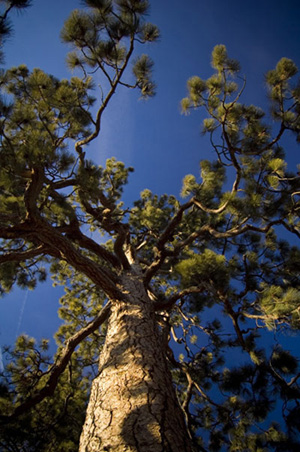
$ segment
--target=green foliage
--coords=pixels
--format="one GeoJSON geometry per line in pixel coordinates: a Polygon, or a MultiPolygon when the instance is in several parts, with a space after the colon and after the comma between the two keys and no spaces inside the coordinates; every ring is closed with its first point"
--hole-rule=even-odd
{"type": "Polygon", "coordinates": [[[279,371],[285,374],[292,374],[296,372],[298,368],[298,364],[297,359],[293,356],[292,356],[290,352],[280,349],[276,349],[273,354],[272,357],[272,366],[278,370],[279,371]]]}
{"type": "Polygon", "coordinates": [[[8,180],[8,164],[12,165],[10,171],[11,183],[16,183],[16,177],[24,180],[24,175],[28,169],[36,165],[45,165],[49,174],[66,174],[74,164],[74,157],[67,152],[64,140],[87,135],[89,132],[90,116],[83,108],[89,108],[93,103],[93,98],[88,95],[88,91],[92,86],[90,78],[84,81],[74,76],[70,81],[64,80],[60,81],[38,69],[34,69],[31,74],[24,65],[7,71],[3,78],[3,85],[7,92],[14,97],[14,103],[5,119],[5,134],[7,138],[3,144],[0,156],[3,168],[5,158],[6,176],[8,180]]]}
{"type": "Polygon", "coordinates": [[[299,89],[291,85],[291,79],[299,72],[293,61],[287,58],[282,58],[276,66],[277,67],[266,74],[266,79],[270,92],[270,96],[273,103],[272,108],[272,113],[275,119],[282,121],[285,127],[293,131],[296,135],[299,142],[299,130],[300,126],[299,121],[299,89]],[[296,106],[292,105],[294,99],[296,102],[296,106]],[[290,104],[290,108],[286,107],[290,104]]]}
{"type": "Polygon", "coordinates": [[[278,318],[286,319],[290,324],[293,328],[299,328],[299,318],[298,309],[300,301],[300,293],[298,289],[291,287],[286,288],[278,286],[274,286],[270,286],[264,287],[260,295],[260,304],[262,311],[270,317],[270,321],[273,317],[274,320],[278,318]]]}
{"type": "Polygon", "coordinates": [[[198,187],[195,176],[191,174],[184,176],[182,191],[181,190],[181,195],[183,198],[188,196],[195,191],[198,187]]]}
{"type": "MultiPolygon", "coordinates": [[[[61,35],[63,41],[72,45],[74,49],[68,56],[67,63],[71,69],[81,69],[86,76],[87,70],[102,71],[112,87],[116,85],[125,68],[132,53],[135,40],[141,43],[157,41],[159,34],[158,27],[145,21],[143,17],[147,12],[150,5],[145,1],[113,1],[83,1],[89,9],[85,10],[74,10],[65,23],[61,35]]],[[[153,62],[146,54],[134,59],[133,69],[134,81],[131,87],[138,87],[143,98],[154,95],[155,85],[151,78],[153,62]]]]}
{"type": "Polygon", "coordinates": [[[135,60],[133,68],[133,73],[136,79],[137,84],[141,90],[142,97],[147,97],[155,95],[155,84],[151,80],[152,71],[153,63],[151,59],[146,55],[142,55],[135,60]]]}
{"type": "Polygon", "coordinates": [[[42,263],[43,259],[35,259],[37,260],[28,261],[27,263],[7,262],[0,264],[0,296],[10,292],[14,284],[18,286],[23,289],[28,289],[33,290],[36,286],[38,282],[42,282],[46,280],[47,273],[45,268],[42,263]]]}
{"type": "Polygon", "coordinates": [[[216,204],[216,199],[219,203],[219,198],[221,195],[221,190],[225,181],[226,174],[223,167],[217,162],[211,162],[207,160],[202,160],[200,164],[200,173],[202,181],[201,184],[197,183],[196,179],[194,175],[187,175],[184,177],[182,190],[181,195],[182,197],[186,197],[190,195],[196,196],[199,202],[204,202],[207,207],[214,207],[216,204]]]}
{"type": "Polygon", "coordinates": [[[140,33],[140,38],[142,42],[152,42],[156,41],[159,37],[160,36],[158,28],[154,25],[150,23],[146,23],[142,25],[140,33]]]}
{"type": "Polygon", "coordinates": [[[182,260],[174,267],[180,276],[183,286],[188,286],[199,285],[204,282],[211,282],[216,288],[219,287],[225,289],[229,280],[229,274],[227,269],[225,256],[220,255],[209,249],[205,249],[200,255],[191,253],[191,257],[182,260]]]}
{"type": "Polygon", "coordinates": [[[237,60],[229,59],[228,56],[226,47],[223,45],[218,45],[214,47],[212,54],[212,61],[211,63],[213,68],[214,68],[221,72],[222,71],[226,70],[230,73],[235,73],[239,71],[240,69],[240,65],[238,61],[237,60]]]}
{"type": "MultiPolygon", "coordinates": [[[[80,377],[80,364],[74,356],[68,370],[62,376],[54,396],[50,399],[44,400],[37,409],[23,415],[16,421],[1,427],[1,448],[6,451],[20,450],[25,446],[30,450],[50,452],[54,450],[74,452],[78,449],[78,442],[81,426],[84,419],[85,406],[87,398],[87,377],[80,377]]],[[[10,413],[17,402],[23,398],[34,392],[38,387],[42,387],[47,375],[47,370],[50,365],[49,358],[46,354],[48,350],[48,341],[42,340],[40,344],[36,344],[35,340],[26,336],[19,337],[13,350],[8,349],[4,352],[11,361],[2,377],[2,384],[0,392],[1,415],[10,413]],[[18,391],[14,397],[9,389],[13,387],[18,391]]]]}

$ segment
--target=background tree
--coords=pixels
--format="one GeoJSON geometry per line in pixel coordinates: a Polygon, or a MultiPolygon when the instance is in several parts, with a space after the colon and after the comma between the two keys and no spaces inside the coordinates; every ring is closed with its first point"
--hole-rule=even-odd
{"type": "Polygon", "coordinates": [[[280,140],[287,130],[299,136],[299,87],[291,82],[297,71],[292,61],[283,58],[267,76],[273,117],[270,121],[261,109],[239,103],[245,83],[239,76],[239,64],[228,58],[225,46],[217,46],[211,56],[215,72],[207,81],[193,76],[188,83],[188,97],[182,101],[183,110],[206,108],[209,118],[204,120],[203,131],[209,134],[216,161],[202,161],[199,181],[193,174],[185,177],[182,192],[185,203],[172,196],[156,196],[146,189],[134,206],[124,208],[120,198],[130,170],[112,158],[103,169],[86,158],[86,146],[100,134],[102,115],[118,86],[140,89],[143,97],[153,95],[154,87],[151,77],[152,61],[144,55],[134,59],[133,79],[126,71],[136,45],[158,38],[157,27],[143,22],[148,2],[88,0],[86,11],[75,11],[66,22],[62,37],[76,49],[68,57],[70,67],[82,69],[82,76],[60,81],[38,69],[31,73],[24,66],[6,71],[1,85],[10,96],[11,103],[2,105],[1,183],[1,288],[8,293],[14,284],[32,288],[50,272],[56,283],[65,286],[60,315],[64,321],[56,336],[59,347],[54,361],[47,356],[47,341],[37,344],[33,339],[22,336],[10,352],[12,360],[3,375],[1,390],[2,424],[0,443],[3,450],[77,450],[79,433],[89,392],[89,379],[94,378],[79,450],[163,450],[167,451],[212,450],[298,450],[298,360],[276,342],[272,348],[266,340],[266,330],[299,330],[299,250],[294,244],[299,235],[298,207],[299,177],[287,171],[280,140]],[[104,76],[99,101],[92,96],[93,83],[89,71],[99,71],[104,76]],[[169,345],[170,338],[183,345],[185,351],[177,362],[169,345]],[[280,403],[283,417],[281,424],[272,422],[280,403]],[[232,349],[239,360],[238,366],[232,364],[232,349]],[[96,363],[100,352],[99,377],[96,363]],[[172,388],[171,374],[178,398],[172,388]]]}

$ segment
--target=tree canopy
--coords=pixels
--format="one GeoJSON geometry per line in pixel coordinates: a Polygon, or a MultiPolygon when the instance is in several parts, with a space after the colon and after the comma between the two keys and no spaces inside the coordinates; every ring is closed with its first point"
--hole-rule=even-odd
{"type": "MultiPolygon", "coordinates": [[[[297,335],[300,327],[300,251],[298,247],[300,177],[288,168],[282,141],[287,132],[300,141],[300,89],[295,63],[284,57],[265,77],[270,104],[270,114],[255,106],[242,103],[246,82],[240,74],[240,64],[229,57],[225,45],[217,45],[212,52],[213,75],[206,80],[194,75],[187,82],[188,93],[181,103],[183,112],[204,111],[203,134],[208,135],[211,145],[211,160],[201,160],[199,173],[186,175],[180,196],[166,195],[159,196],[146,189],[130,207],[123,204],[122,195],[132,169],[111,156],[103,167],[88,158],[89,146],[101,132],[101,120],[116,89],[138,89],[144,99],[155,94],[155,85],[152,79],[153,62],[147,55],[134,53],[145,43],[157,40],[159,32],[156,26],[145,21],[149,2],[138,0],[84,0],[84,10],[75,10],[67,20],[61,34],[62,40],[73,47],[66,60],[76,74],[68,80],[59,80],[39,69],[30,70],[25,66],[13,67],[1,74],[1,90],[7,95],[1,98],[0,201],[0,274],[2,294],[9,293],[14,285],[32,289],[51,275],[54,283],[65,287],[59,314],[63,322],[55,336],[58,347],[55,357],[48,356],[48,339],[40,343],[25,335],[19,336],[14,349],[5,350],[11,359],[1,377],[0,395],[1,415],[0,449],[4,451],[76,451],[87,404],[91,379],[97,375],[98,356],[105,342],[106,323],[113,301],[121,296],[120,282],[122,275],[137,271],[153,303],[165,353],[189,431],[197,451],[295,451],[299,449],[299,358],[281,345],[283,334],[297,335]],[[94,85],[95,73],[102,75],[101,87],[94,85]],[[177,359],[174,344],[180,345],[182,352],[177,359]]],[[[14,7],[24,6],[29,2],[10,2],[14,7]]]]}

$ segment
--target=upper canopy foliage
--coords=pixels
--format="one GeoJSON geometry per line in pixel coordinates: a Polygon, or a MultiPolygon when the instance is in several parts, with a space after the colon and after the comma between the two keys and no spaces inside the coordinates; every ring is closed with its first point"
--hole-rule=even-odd
{"type": "Polygon", "coordinates": [[[0,398],[3,428],[0,438],[2,450],[75,451],[87,395],[89,377],[96,373],[97,356],[105,337],[105,327],[98,329],[107,317],[111,302],[120,296],[118,285],[121,275],[139,268],[157,312],[161,329],[184,348],[179,361],[166,349],[190,430],[200,450],[263,450],[298,451],[299,373],[297,358],[278,344],[281,330],[297,332],[300,326],[299,305],[300,301],[299,284],[300,251],[294,244],[299,235],[299,175],[289,171],[280,139],[289,130],[299,139],[300,126],[299,87],[292,79],[298,71],[293,62],[285,58],[266,76],[272,108],[272,120],[258,107],[240,103],[245,84],[239,75],[239,64],[228,57],[225,46],[216,46],[212,55],[213,75],[205,81],[196,75],[188,81],[188,95],[182,102],[182,110],[205,109],[209,117],[203,121],[203,132],[209,134],[216,161],[201,161],[199,175],[186,175],[181,193],[186,199],[183,204],[174,196],[156,196],[146,189],[131,208],[124,207],[120,199],[131,169],[111,157],[104,168],[88,159],[86,146],[100,134],[102,116],[118,86],[139,88],[143,97],[155,93],[151,78],[152,62],[146,55],[134,56],[135,45],[154,41],[159,35],[156,27],[144,21],[149,2],[134,0],[86,0],[84,11],[75,10],[65,24],[61,38],[74,47],[68,58],[69,65],[83,72],[69,80],[58,80],[37,68],[31,72],[24,66],[7,70],[1,78],[1,89],[9,95],[9,103],[1,102],[0,201],[0,225],[1,247],[0,264],[1,292],[9,292],[14,283],[31,288],[50,271],[55,283],[66,286],[59,313],[64,322],[56,335],[59,348],[54,363],[46,356],[47,343],[38,344],[28,337],[19,337],[14,350],[9,351],[12,361],[3,374],[0,398]],[[272,411],[281,399],[283,418],[281,425],[272,422],[272,411]],[[94,88],[91,74],[100,71],[103,78],[100,93],[94,88]],[[264,344],[265,330],[272,330],[276,338],[274,346],[264,344]],[[232,350],[240,359],[240,364],[234,367],[229,355],[232,350]],[[89,229],[105,236],[101,242],[90,237],[89,229]],[[131,76],[126,70],[131,60],[135,63],[131,76]],[[50,403],[44,398],[54,393],[50,403]],[[20,433],[12,438],[12,428],[20,433]]]}

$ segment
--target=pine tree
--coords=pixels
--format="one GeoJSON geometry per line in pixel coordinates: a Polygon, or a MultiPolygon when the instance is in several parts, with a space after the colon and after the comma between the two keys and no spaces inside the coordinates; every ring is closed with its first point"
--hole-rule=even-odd
{"type": "Polygon", "coordinates": [[[11,100],[10,104],[1,103],[0,198],[0,232],[1,240],[0,273],[2,294],[9,292],[14,285],[32,289],[50,273],[55,283],[65,287],[59,314],[64,321],[56,334],[58,349],[54,359],[48,356],[48,344],[45,339],[39,344],[32,338],[20,335],[14,349],[5,350],[12,359],[2,376],[0,391],[1,417],[0,448],[4,451],[122,451],[154,452],[299,450],[299,371],[297,358],[276,342],[271,349],[264,340],[268,332],[299,331],[299,289],[300,249],[282,237],[283,230],[291,237],[299,238],[299,176],[288,171],[281,140],[287,130],[300,138],[299,84],[293,82],[298,70],[292,61],[284,58],[266,76],[272,110],[270,118],[259,108],[241,103],[245,83],[239,75],[239,63],[229,58],[225,46],[217,45],[212,54],[213,75],[205,81],[196,75],[188,81],[188,95],[182,102],[183,111],[206,110],[208,118],[203,121],[203,133],[209,134],[215,161],[201,161],[199,175],[185,176],[181,195],[185,203],[170,195],[156,196],[146,189],[132,207],[123,207],[122,192],[132,169],[110,157],[104,168],[88,159],[88,145],[100,134],[102,116],[117,88],[139,89],[143,97],[151,97],[156,89],[151,77],[153,62],[145,55],[135,56],[135,45],[157,40],[159,34],[157,27],[144,21],[149,5],[143,0],[85,0],[86,9],[74,11],[65,23],[61,38],[73,46],[67,62],[82,75],[61,81],[37,68],[31,72],[24,66],[10,69],[2,75],[1,86],[11,100]],[[94,86],[90,72],[100,72],[103,78],[100,96],[94,86]],[[181,345],[184,351],[177,361],[169,344],[171,339],[181,345]],[[100,232],[102,240],[90,239],[89,230],[100,232]],[[282,410],[282,422],[274,422],[274,411],[282,410]],[[133,67],[131,80],[127,70],[132,60],[133,67]],[[240,359],[232,365],[232,352],[240,359]]]}

